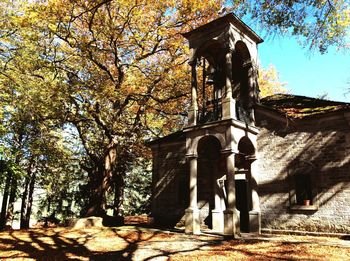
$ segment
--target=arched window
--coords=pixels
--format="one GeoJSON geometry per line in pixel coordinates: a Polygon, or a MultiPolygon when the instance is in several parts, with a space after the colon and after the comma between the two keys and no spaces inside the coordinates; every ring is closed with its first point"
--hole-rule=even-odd
{"type": "Polygon", "coordinates": [[[223,69],[224,67],[224,53],[222,43],[213,40],[206,43],[197,51],[196,56],[197,56],[198,74],[198,122],[203,124],[204,123],[220,120],[222,115],[221,106],[222,91],[225,85],[225,77],[223,69]]]}
{"type": "Polygon", "coordinates": [[[253,119],[252,114],[252,105],[254,104],[253,97],[251,94],[254,90],[253,86],[250,86],[252,81],[250,81],[250,77],[253,77],[250,73],[252,66],[251,57],[248,49],[246,45],[242,41],[238,41],[235,46],[235,51],[232,57],[232,62],[233,66],[232,70],[233,82],[233,96],[236,100],[236,104],[237,118],[242,121],[248,124],[252,123],[253,119]]]}
{"type": "Polygon", "coordinates": [[[314,182],[315,182],[315,168],[311,163],[302,160],[298,160],[293,163],[293,167],[289,170],[290,180],[290,206],[291,210],[310,210],[312,211],[317,210],[316,191],[314,182]]]}

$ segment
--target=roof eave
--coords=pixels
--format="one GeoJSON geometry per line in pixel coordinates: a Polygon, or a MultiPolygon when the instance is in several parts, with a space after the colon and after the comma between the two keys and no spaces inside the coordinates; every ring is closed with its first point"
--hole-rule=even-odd
{"type": "Polygon", "coordinates": [[[188,32],[182,34],[185,38],[189,40],[193,34],[197,33],[200,31],[206,30],[213,26],[214,24],[219,23],[227,22],[234,23],[232,24],[238,23],[254,41],[258,44],[263,42],[264,40],[252,30],[252,29],[233,13],[228,13],[226,15],[211,21],[212,22],[207,23],[192,30],[188,32]]]}

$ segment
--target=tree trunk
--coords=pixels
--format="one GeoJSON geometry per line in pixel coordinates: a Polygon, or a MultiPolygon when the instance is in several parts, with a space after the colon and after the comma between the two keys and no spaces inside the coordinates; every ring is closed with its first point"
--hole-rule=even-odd
{"type": "Polygon", "coordinates": [[[112,178],[112,169],[116,162],[116,150],[112,142],[111,145],[108,149],[103,159],[101,159],[98,165],[95,170],[91,172],[89,183],[91,191],[89,198],[89,203],[87,211],[86,216],[102,216],[102,217],[106,215],[107,202],[106,201],[107,194],[111,188],[112,178]]]}
{"type": "Polygon", "coordinates": [[[113,216],[117,216],[120,215],[120,208],[123,202],[124,190],[125,185],[124,178],[124,173],[118,173],[114,180],[114,197],[113,212],[113,216]]]}
{"type": "Polygon", "coordinates": [[[47,208],[47,215],[51,214],[50,213],[51,207],[51,196],[48,196],[47,201],[48,201],[47,208]]]}
{"type": "MultiPolygon", "coordinates": [[[[21,210],[20,215],[20,229],[29,228],[25,226],[26,222],[26,213],[28,201],[27,199],[28,195],[28,188],[30,180],[30,178],[28,175],[25,179],[24,190],[22,196],[21,210]]],[[[28,173],[29,175],[31,174],[29,173],[28,173]]]]}
{"type": "Polygon", "coordinates": [[[31,211],[31,206],[28,206],[31,204],[30,199],[32,196],[33,191],[31,191],[35,188],[31,188],[33,181],[34,178],[35,180],[35,163],[33,159],[31,159],[29,165],[27,169],[27,175],[25,179],[25,184],[24,191],[22,195],[21,213],[20,220],[20,228],[29,228],[29,223],[28,214],[29,216],[30,218],[30,212],[28,213],[28,210],[31,211]],[[29,188],[29,192],[28,194],[28,190],[29,188]]]}
{"type": "Polygon", "coordinates": [[[63,203],[63,196],[61,192],[60,195],[61,196],[59,196],[57,204],[56,203],[55,213],[61,213],[62,215],[63,203]]]}
{"type": "Polygon", "coordinates": [[[29,187],[28,200],[27,207],[25,213],[26,213],[25,217],[25,221],[24,226],[25,228],[29,228],[31,212],[32,210],[33,196],[35,183],[36,177],[35,171],[31,176],[29,187]]]}
{"type": "Polygon", "coordinates": [[[11,188],[9,200],[8,207],[6,215],[6,226],[12,226],[12,224],[14,216],[14,204],[16,200],[17,192],[17,178],[14,176],[13,176],[11,184],[11,188]]]}
{"type": "Polygon", "coordinates": [[[105,216],[106,214],[106,195],[105,191],[107,190],[108,183],[105,182],[106,171],[104,168],[100,167],[101,168],[96,168],[96,170],[90,175],[89,184],[90,191],[88,206],[86,216],[105,216]]]}
{"type": "Polygon", "coordinates": [[[1,213],[0,218],[0,230],[1,232],[4,228],[6,223],[6,216],[8,199],[10,187],[12,177],[12,173],[11,171],[7,171],[7,176],[4,191],[2,203],[1,213]]]}

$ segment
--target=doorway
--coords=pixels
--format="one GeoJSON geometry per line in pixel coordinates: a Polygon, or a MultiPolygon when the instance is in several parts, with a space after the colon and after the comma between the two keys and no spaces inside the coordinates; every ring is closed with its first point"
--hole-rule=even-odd
{"type": "Polygon", "coordinates": [[[197,186],[198,190],[197,201],[198,207],[200,211],[200,226],[202,230],[213,229],[213,219],[212,212],[215,208],[215,187],[217,184],[217,180],[220,172],[220,154],[221,146],[219,141],[215,137],[211,136],[207,136],[202,138],[199,142],[197,152],[198,150],[198,167],[197,186]]]}
{"type": "Polygon", "coordinates": [[[255,153],[255,149],[251,141],[246,137],[244,137],[239,141],[238,148],[239,153],[235,156],[235,165],[236,169],[235,176],[236,202],[236,207],[240,212],[240,228],[241,232],[251,232],[250,225],[250,218],[249,214],[252,209],[252,203],[251,168],[252,158],[254,158],[255,153]]]}

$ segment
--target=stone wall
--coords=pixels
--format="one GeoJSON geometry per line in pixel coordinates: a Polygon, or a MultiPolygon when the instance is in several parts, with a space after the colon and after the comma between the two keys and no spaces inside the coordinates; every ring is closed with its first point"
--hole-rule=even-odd
{"type": "MultiPolygon", "coordinates": [[[[350,129],[349,118],[344,117],[343,113],[325,115],[302,120],[288,120],[280,116],[272,115],[257,115],[257,124],[260,129],[257,142],[257,160],[254,164],[257,175],[258,190],[260,201],[262,228],[327,232],[350,233],[350,129]],[[310,207],[296,202],[296,178],[301,175],[306,175],[310,177],[312,199],[310,207]]],[[[188,203],[189,190],[188,192],[189,175],[185,157],[186,151],[184,134],[177,134],[154,142],[151,146],[153,153],[153,189],[152,214],[157,222],[172,226],[181,225],[188,203]]],[[[198,199],[202,220],[209,218],[210,202],[204,198],[201,206],[201,188],[206,187],[201,182],[208,179],[200,178],[198,182],[199,190],[199,195],[198,199]]],[[[199,176],[204,173],[199,166],[199,176]]],[[[197,162],[202,166],[200,157],[197,162]]]]}
{"type": "Polygon", "coordinates": [[[183,219],[184,214],[188,204],[188,171],[186,166],[185,153],[185,139],[168,142],[160,141],[157,145],[152,145],[153,157],[153,190],[152,211],[152,215],[157,223],[161,223],[165,225],[173,226],[183,219]]]}
{"type": "Polygon", "coordinates": [[[341,114],[332,116],[299,121],[292,124],[286,122],[274,120],[267,120],[265,114],[264,121],[260,121],[261,131],[258,137],[258,153],[257,153],[259,173],[258,181],[262,221],[262,228],[284,229],[350,233],[350,129],[349,124],[341,114]],[[294,179],[296,174],[310,174],[311,180],[313,201],[311,206],[295,206],[295,183],[294,179]]]}

